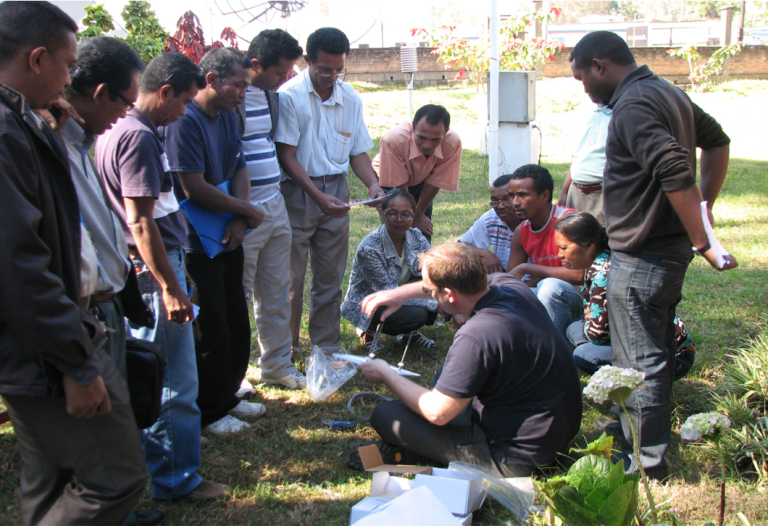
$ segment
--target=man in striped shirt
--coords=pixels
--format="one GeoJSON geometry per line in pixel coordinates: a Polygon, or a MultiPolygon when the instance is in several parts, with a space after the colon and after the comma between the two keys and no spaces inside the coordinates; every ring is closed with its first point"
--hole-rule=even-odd
{"type": "Polygon", "coordinates": [[[252,83],[246,90],[245,104],[241,106],[236,114],[251,186],[250,203],[265,212],[262,224],[247,235],[243,243],[245,255],[243,283],[246,294],[252,297],[261,355],[259,362],[262,382],[298,389],[306,388],[306,379],[291,362],[290,306],[289,299],[290,277],[290,257],[292,232],[284,200],[280,192],[280,169],[273,140],[278,120],[278,95],[272,91],[285,81],[303,51],[296,40],[284,31],[276,29],[263,31],[252,40],[247,55],[253,65],[252,83]]]}

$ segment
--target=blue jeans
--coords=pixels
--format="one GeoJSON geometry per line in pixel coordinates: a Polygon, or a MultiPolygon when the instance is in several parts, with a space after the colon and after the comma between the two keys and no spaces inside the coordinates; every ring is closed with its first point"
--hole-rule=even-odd
{"type": "Polygon", "coordinates": [[[624,455],[630,462],[625,467],[630,473],[638,470],[633,454],[631,433],[627,418],[631,416],[638,433],[640,459],[649,476],[659,479],[666,477],[668,470],[664,457],[669,445],[671,429],[671,389],[675,367],[675,309],[682,297],[682,290],[685,274],[692,257],[690,245],[669,245],[639,253],[612,251],[612,267],[608,274],[607,295],[613,365],[622,368],[632,368],[645,373],[646,388],[635,391],[625,402],[627,413],[621,413],[624,455]]]}
{"type": "Polygon", "coordinates": [[[583,299],[576,287],[562,280],[555,278],[545,278],[539,282],[535,290],[535,294],[539,300],[544,306],[552,321],[563,336],[566,337],[566,330],[573,320],[582,318],[583,299]]]}
{"type": "Polygon", "coordinates": [[[575,347],[573,355],[577,367],[586,373],[591,375],[603,366],[612,364],[612,350],[610,345],[597,345],[588,341],[583,332],[584,324],[583,320],[578,320],[571,323],[567,330],[567,338],[571,344],[575,347]]]}
{"type": "MultiPolygon", "coordinates": [[[[131,333],[134,337],[151,341],[161,345],[165,353],[166,365],[161,410],[158,420],[153,426],[142,432],[145,460],[151,476],[153,498],[172,499],[183,496],[195,489],[203,481],[198,472],[200,465],[200,437],[201,433],[200,414],[196,401],[198,390],[198,381],[194,342],[191,322],[181,325],[168,319],[162,296],[162,289],[145,264],[139,259],[133,259],[134,266],[138,271],[138,281],[144,300],[156,316],[155,327],[151,329],[130,325],[131,333]]],[[[167,251],[168,258],[182,288],[186,288],[184,264],[185,255],[181,247],[167,251]]]]}

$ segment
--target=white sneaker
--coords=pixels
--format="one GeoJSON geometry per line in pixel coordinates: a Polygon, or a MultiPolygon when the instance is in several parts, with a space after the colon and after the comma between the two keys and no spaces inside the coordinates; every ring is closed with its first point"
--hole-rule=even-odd
{"type": "Polygon", "coordinates": [[[263,416],[266,412],[266,408],[263,404],[240,401],[238,405],[229,411],[230,414],[238,417],[258,417],[263,416]]]}
{"type": "Polygon", "coordinates": [[[222,436],[242,432],[250,427],[248,424],[230,415],[227,415],[211,424],[202,428],[206,431],[218,436],[222,436]]]}
{"type": "MultiPolygon", "coordinates": [[[[410,334],[410,342],[412,346],[426,348],[430,349],[435,347],[436,345],[435,341],[428,338],[419,332],[417,331],[412,331],[410,334]]],[[[397,341],[402,344],[407,344],[409,340],[409,335],[403,334],[397,336],[397,341]]]]}
{"type": "Polygon", "coordinates": [[[254,394],[255,390],[250,382],[246,378],[245,377],[241,383],[239,390],[235,394],[236,397],[241,398],[249,394],[254,394]]]}
{"type": "Polygon", "coordinates": [[[295,371],[279,378],[261,378],[265,383],[271,385],[280,385],[290,389],[305,389],[307,385],[306,379],[304,375],[297,371],[295,371]]]}

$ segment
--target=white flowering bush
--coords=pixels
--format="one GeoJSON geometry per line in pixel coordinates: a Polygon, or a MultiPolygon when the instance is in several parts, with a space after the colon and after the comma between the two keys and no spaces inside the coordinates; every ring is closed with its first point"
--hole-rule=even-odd
{"type": "Polygon", "coordinates": [[[583,394],[597,403],[603,403],[610,399],[615,402],[623,402],[629,395],[634,390],[644,385],[645,374],[633,369],[627,369],[610,366],[604,366],[597,371],[591,378],[588,385],[584,389],[583,394]]]}
{"type": "Polygon", "coordinates": [[[683,440],[693,441],[702,439],[702,438],[716,435],[731,428],[731,424],[730,420],[727,416],[717,412],[709,412],[707,413],[700,413],[689,417],[681,428],[681,435],[683,440]]]}

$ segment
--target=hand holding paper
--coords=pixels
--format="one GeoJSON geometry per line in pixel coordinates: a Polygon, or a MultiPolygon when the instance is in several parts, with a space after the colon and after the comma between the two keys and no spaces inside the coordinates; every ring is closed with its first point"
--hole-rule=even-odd
{"type": "Polygon", "coordinates": [[[721,271],[737,267],[738,263],[733,255],[728,253],[714,234],[709,218],[707,206],[707,201],[702,201],[700,204],[702,219],[710,248],[710,250],[706,251],[702,256],[715,268],[721,271]]]}

